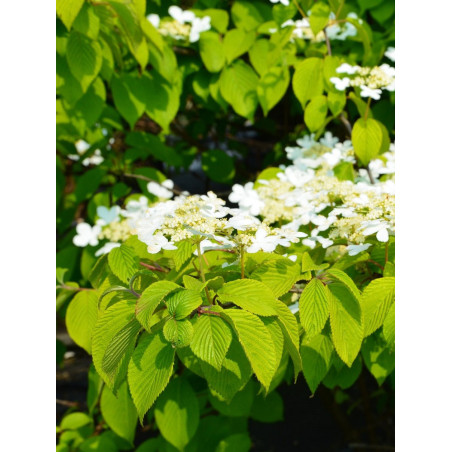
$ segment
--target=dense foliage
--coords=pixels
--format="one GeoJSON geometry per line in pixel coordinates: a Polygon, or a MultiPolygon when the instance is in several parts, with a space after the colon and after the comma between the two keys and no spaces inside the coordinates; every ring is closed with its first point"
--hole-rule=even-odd
{"type": "MultiPolygon", "coordinates": [[[[283,418],[283,402],[276,389],[282,383],[306,384],[314,395],[321,384],[330,389],[351,387],[363,372],[370,372],[379,385],[390,391],[394,377],[395,306],[394,129],[394,4],[381,0],[254,0],[197,0],[176,5],[164,0],[57,0],[57,313],[74,342],[92,356],[86,411],[68,411],[58,427],[58,452],[132,450],[138,422],[151,433],[137,451],[248,451],[251,447],[246,418],[272,423],[283,418]]],[[[57,340],[57,357],[63,362],[64,345],[57,340]]]]}

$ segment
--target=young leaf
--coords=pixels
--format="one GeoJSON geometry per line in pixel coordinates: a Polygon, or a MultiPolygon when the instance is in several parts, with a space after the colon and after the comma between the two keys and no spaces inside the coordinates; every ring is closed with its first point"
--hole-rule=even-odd
{"type": "Polygon", "coordinates": [[[364,337],[368,336],[382,326],[393,303],[394,303],[395,293],[395,278],[391,277],[384,277],[372,281],[364,290],[362,296],[362,305],[364,328],[364,337]]]}
{"type": "Polygon", "coordinates": [[[175,378],[170,383],[158,400],[155,407],[155,419],[160,432],[164,438],[181,452],[193,437],[198,427],[200,416],[199,402],[193,389],[185,378],[175,378]]]}
{"type": "Polygon", "coordinates": [[[219,289],[217,294],[222,303],[231,302],[255,314],[266,316],[277,315],[274,307],[276,303],[276,298],[270,289],[264,284],[259,281],[248,279],[239,279],[225,284],[219,289]]]}
{"type": "Polygon", "coordinates": [[[313,395],[314,394],[318,386],[325,376],[326,376],[331,365],[331,361],[334,350],[333,344],[328,336],[324,334],[319,334],[311,338],[304,339],[301,345],[300,351],[303,367],[303,373],[313,395]]]}
{"type": "Polygon", "coordinates": [[[266,71],[265,73],[259,80],[257,87],[257,93],[260,104],[266,116],[271,109],[281,100],[288,88],[290,81],[290,75],[287,67],[275,66],[266,71]]]}
{"type": "Polygon", "coordinates": [[[259,380],[267,390],[277,369],[278,363],[276,363],[275,348],[270,334],[262,321],[255,315],[243,310],[231,309],[223,311],[222,315],[230,321],[236,333],[254,372],[259,380]]]}
{"type": "Polygon", "coordinates": [[[328,109],[327,98],[323,95],[313,97],[307,106],[304,113],[304,120],[307,126],[312,133],[320,129],[323,125],[325,121],[327,115],[328,109]]]}
{"type": "Polygon", "coordinates": [[[323,30],[328,23],[329,20],[330,10],[329,6],[327,4],[320,2],[316,2],[311,9],[311,14],[309,18],[309,22],[311,29],[315,37],[321,30],[323,30]]]}
{"type": "Polygon", "coordinates": [[[303,273],[311,271],[315,271],[325,269],[328,265],[327,263],[319,265],[315,264],[315,263],[308,252],[304,252],[302,256],[302,271],[303,273]]]}
{"type": "Polygon", "coordinates": [[[84,0],[56,0],[56,12],[68,30],[70,30],[74,21],[83,5],[84,0]]]}
{"type": "Polygon", "coordinates": [[[169,293],[177,289],[180,289],[180,286],[170,281],[158,281],[150,286],[145,290],[137,301],[136,308],[136,316],[138,320],[145,329],[149,331],[151,327],[151,318],[156,308],[169,293]]]}
{"type": "Polygon", "coordinates": [[[97,304],[98,302],[96,292],[93,290],[83,290],[78,292],[69,304],[66,314],[66,325],[69,334],[75,343],[87,351],[87,353],[91,354],[91,336],[97,320],[98,313],[97,304]]]}
{"type": "Polygon", "coordinates": [[[256,267],[256,268],[251,274],[249,278],[260,281],[270,288],[275,297],[279,297],[289,291],[297,280],[300,274],[300,267],[297,263],[285,258],[269,261],[268,261],[256,267]]]}
{"type": "Polygon", "coordinates": [[[137,259],[133,248],[127,246],[123,244],[121,246],[116,248],[112,249],[108,255],[108,262],[111,269],[114,274],[125,283],[136,273],[137,269],[137,259]]]}
{"type": "Polygon", "coordinates": [[[336,268],[332,268],[327,271],[329,276],[333,278],[333,280],[337,281],[345,285],[359,302],[361,299],[361,294],[359,290],[356,286],[353,280],[343,271],[336,268]]]}
{"type": "Polygon", "coordinates": [[[194,326],[194,332],[193,339],[190,346],[195,355],[212,366],[219,371],[220,370],[232,340],[232,333],[230,328],[223,318],[213,315],[206,314],[200,317],[196,322],[194,326]]]}
{"type": "Polygon", "coordinates": [[[194,310],[202,304],[202,299],[199,292],[194,290],[186,289],[182,289],[172,293],[167,297],[166,302],[168,309],[168,313],[172,316],[177,320],[180,320],[186,317],[194,310]]]}
{"type": "Polygon", "coordinates": [[[226,61],[229,63],[249,50],[253,43],[255,39],[255,34],[251,32],[246,32],[241,29],[237,28],[228,31],[225,35],[223,40],[224,52],[226,57],[226,61]]]}
{"type": "Polygon", "coordinates": [[[202,60],[205,66],[208,71],[213,73],[218,72],[222,69],[225,63],[225,52],[224,45],[220,38],[219,34],[213,31],[206,31],[201,34],[199,42],[200,54],[202,60]]]}
{"type": "Polygon", "coordinates": [[[307,102],[314,97],[322,94],[324,88],[323,73],[323,60],[319,58],[307,58],[297,64],[292,83],[295,95],[302,105],[304,109],[307,102]]]}
{"type": "Polygon", "coordinates": [[[328,298],[327,291],[323,283],[315,278],[310,281],[301,294],[299,301],[299,309],[300,323],[306,331],[307,336],[310,337],[315,336],[321,332],[329,316],[328,307],[328,298]]]}
{"type": "Polygon", "coordinates": [[[343,361],[350,367],[358,354],[360,349],[363,338],[362,314],[360,305],[358,300],[348,288],[348,287],[341,283],[333,283],[328,286],[327,290],[329,301],[330,321],[332,333],[333,343],[338,354],[343,361]]]}
{"type": "Polygon", "coordinates": [[[128,380],[131,393],[134,403],[137,409],[141,424],[144,416],[167,385],[171,376],[173,369],[175,350],[164,338],[161,331],[152,335],[147,333],[143,335],[136,348],[129,363],[128,372],[128,380]]]}
{"type": "Polygon", "coordinates": [[[116,395],[107,387],[103,388],[100,404],[100,408],[102,416],[108,426],[120,437],[133,444],[138,417],[136,409],[132,401],[127,384],[123,382],[116,395]]]}
{"type": "Polygon", "coordinates": [[[355,154],[363,165],[368,165],[370,161],[378,156],[383,143],[383,133],[378,121],[371,118],[363,119],[365,118],[359,118],[355,123],[352,130],[352,142],[355,154]]]}
{"type": "Polygon", "coordinates": [[[188,346],[192,340],[193,336],[193,327],[189,319],[182,320],[178,320],[170,318],[167,321],[164,326],[163,331],[166,340],[171,343],[174,348],[182,348],[188,346]]]}

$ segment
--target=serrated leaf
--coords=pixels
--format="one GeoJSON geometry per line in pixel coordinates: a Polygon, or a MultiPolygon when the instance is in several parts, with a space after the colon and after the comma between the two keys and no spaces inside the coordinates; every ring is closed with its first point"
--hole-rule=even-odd
{"type": "Polygon", "coordinates": [[[329,276],[333,278],[333,280],[337,281],[345,285],[358,301],[361,302],[361,293],[352,279],[343,271],[336,268],[332,268],[327,271],[329,276]]]}
{"type": "Polygon", "coordinates": [[[74,21],[83,5],[84,0],[56,0],[56,12],[58,16],[62,21],[68,30],[70,30],[74,21]]]}
{"type": "Polygon", "coordinates": [[[343,361],[350,367],[359,352],[363,338],[363,329],[361,308],[359,302],[347,286],[341,283],[333,283],[328,286],[330,321],[332,333],[333,343],[338,354],[343,361]]]}
{"type": "Polygon", "coordinates": [[[389,349],[394,352],[395,344],[395,304],[393,303],[387,315],[385,321],[384,319],[382,334],[383,332],[383,337],[388,345],[389,349]]]}
{"type": "Polygon", "coordinates": [[[93,290],[80,290],[71,301],[66,312],[66,325],[69,334],[76,344],[85,349],[87,353],[91,354],[91,336],[97,321],[98,312],[97,305],[97,293],[93,290]]]}
{"type": "Polygon", "coordinates": [[[158,281],[147,288],[141,295],[136,304],[136,316],[138,320],[145,329],[149,331],[151,327],[151,318],[156,308],[169,293],[177,289],[180,289],[180,286],[170,281],[158,281]]]}
{"type": "Polygon", "coordinates": [[[102,416],[108,426],[120,437],[133,444],[138,417],[136,409],[129,393],[128,385],[124,381],[118,390],[116,396],[108,387],[104,387],[100,402],[100,408],[102,416]]]}
{"type": "Polygon", "coordinates": [[[378,384],[381,385],[384,381],[392,372],[395,366],[395,354],[391,352],[382,336],[381,331],[375,334],[366,338],[363,344],[362,351],[362,355],[366,366],[371,373],[376,379],[378,384]]]}
{"type": "Polygon", "coordinates": [[[190,320],[186,319],[182,320],[178,320],[170,318],[166,322],[163,328],[163,333],[166,340],[171,343],[174,348],[182,348],[188,346],[192,340],[194,331],[193,327],[190,320]]]}
{"type": "Polygon", "coordinates": [[[355,382],[358,378],[361,372],[362,368],[362,358],[358,355],[351,367],[345,366],[338,356],[334,355],[332,360],[333,364],[330,369],[326,377],[323,379],[322,384],[331,390],[337,386],[344,390],[350,388],[355,382]],[[343,367],[338,368],[334,365],[338,362],[341,363],[343,367]]]}
{"type": "Polygon", "coordinates": [[[300,274],[300,267],[297,263],[285,258],[264,262],[264,263],[256,267],[256,269],[251,273],[250,278],[260,281],[270,288],[275,297],[279,297],[289,291],[297,280],[300,274]]]}
{"type": "Polygon", "coordinates": [[[114,305],[107,309],[99,319],[93,331],[93,341],[92,350],[93,360],[96,370],[108,386],[114,391],[125,378],[127,371],[128,362],[133,352],[139,329],[139,325],[135,318],[135,302],[131,301],[125,301],[114,305]],[[134,334],[133,324],[138,324],[138,328],[134,334]],[[120,349],[114,347],[119,339],[120,349]],[[110,355],[106,357],[107,348],[110,355]]]}
{"type": "Polygon", "coordinates": [[[299,309],[300,323],[306,331],[307,336],[311,337],[320,333],[325,325],[329,315],[328,306],[328,296],[324,284],[318,279],[314,278],[307,284],[302,293],[299,300],[299,309]]]}
{"type": "Polygon", "coordinates": [[[195,290],[185,289],[181,289],[167,296],[166,302],[168,309],[168,313],[172,316],[177,320],[180,320],[188,316],[194,310],[202,304],[202,299],[199,292],[195,290]]]}
{"type": "Polygon", "coordinates": [[[214,409],[216,409],[219,413],[229,417],[248,417],[253,403],[255,388],[254,380],[250,380],[245,387],[240,391],[228,402],[220,400],[210,393],[209,396],[209,400],[214,409]]]}
{"type": "Polygon", "coordinates": [[[193,339],[190,346],[194,354],[199,358],[212,366],[220,372],[224,360],[232,340],[232,332],[227,322],[223,318],[213,315],[206,314],[200,317],[196,322],[194,326],[194,332],[193,339]]]}
{"type": "Polygon", "coordinates": [[[143,335],[136,348],[129,363],[128,370],[128,380],[132,398],[137,409],[140,421],[142,422],[145,414],[151,407],[157,398],[167,385],[171,376],[173,369],[175,350],[164,338],[161,331],[153,335],[146,333],[143,335]]]}
{"type": "Polygon", "coordinates": [[[304,272],[315,271],[324,269],[329,266],[327,265],[329,264],[321,264],[319,265],[314,262],[312,258],[308,252],[304,252],[302,256],[302,272],[304,272]]]}
{"type": "Polygon", "coordinates": [[[193,437],[198,427],[200,416],[199,402],[193,389],[185,378],[175,378],[169,384],[165,391],[159,398],[155,407],[155,419],[160,432],[164,438],[181,452],[193,437]]]}
{"type": "Polygon", "coordinates": [[[265,317],[260,319],[263,322],[271,336],[275,352],[275,358],[276,366],[279,367],[282,358],[284,347],[285,340],[283,335],[282,328],[278,322],[277,317],[265,317]]]}
{"type": "Polygon", "coordinates": [[[301,63],[297,64],[295,72],[293,77],[292,84],[295,95],[302,105],[304,109],[307,102],[314,97],[322,94],[324,88],[323,73],[323,60],[319,58],[306,58],[301,63]]]}
{"type": "Polygon", "coordinates": [[[275,306],[276,302],[276,298],[270,289],[260,281],[248,279],[242,279],[225,283],[217,293],[222,303],[231,302],[255,314],[266,316],[276,315],[275,306]]]}
{"type": "Polygon", "coordinates": [[[208,382],[209,388],[216,396],[226,401],[230,401],[236,393],[244,387],[249,380],[252,374],[252,369],[248,360],[237,338],[233,336],[229,349],[223,361],[220,372],[212,366],[203,361],[200,361],[201,368],[204,376],[208,382]]]}
{"type": "Polygon", "coordinates": [[[233,309],[228,309],[221,314],[230,321],[236,333],[254,372],[259,380],[267,390],[277,369],[279,363],[276,363],[275,348],[270,334],[261,319],[252,313],[243,310],[233,309]]]}
{"type": "Polygon", "coordinates": [[[331,365],[331,361],[334,350],[333,344],[328,336],[324,334],[319,334],[311,338],[304,339],[301,345],[300,351],[302,362],[304,375],[312,394],[314,394],[319,384],[327,374],[331,365]]]}
{"type": "Polygon", "coordinates": [[[368,336],[382,326],[395,298],[395,277],[384,277],[372,281],[364,290],[362,294],[362,305],[364,328],[364,337],[368,336]]]}
{"type": "Polygon", "coordinates": [[[137,257],[133,249],[133,248],[123,244],[122,245],[111,250],[108,255],[108,261],[110,268],[115,275],[123,282],[127,283],[132,276],[136,273],[137,269],[137,257]]]}

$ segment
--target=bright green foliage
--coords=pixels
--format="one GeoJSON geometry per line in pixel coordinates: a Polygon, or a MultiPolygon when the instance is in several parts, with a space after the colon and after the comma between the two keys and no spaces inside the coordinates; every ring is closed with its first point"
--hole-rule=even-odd
{"type": "Polygon", "coordinates": [[[199,404],[195,393],[186,379],[182,378],[174,378],[158,400],[155,407],[155,419],[161,433],[165,439],[182,452],[195,433],[199,423],[199,404]]]}
{"type": "Polygon", "coordinates": [[[218,292],[218,296],[223,303],[227,302],[231,302],[255,314],[266,316],[276,315],[275,307],[276,299],[271,290],[264,284],[258,281],[246,279],[241,280],[237,280],[224,284],[218,292]]]}
{"type": "Polygon", "coordinates": [[[213,73],[218,72],[222,69],[225,63],[225,49],[219,34],[212,31],[209,31],[202,34],[200,38],[200,55],[205,66],[208,71],[213,73]]]}
{"type": "Polygon", "coordinates": [[[322,95],[313,97],[307,106],[305,110],[304,117],[305,122],[311,132],[314,132],[318,130],[324,125],[328,110],[328,105],[326,96],[322,95]]]}
{"type": "Polygon", "coordinates": [[[329,20],[330,10],[329,6],[325,3],[321,2],[316,2],[311,9],[311,14],[309,20],[310,26],[315,36],[325,27],[329,20]]]}
{"type": "Polygon", "coordinates": [[[174,361],[175,351],[171,344],[166,341],[161,332],[154,334],[146,334],[142,336],[131,358],[128,369],[128,380],[132,397],[135,405],[137,409],[140,421],[142,422],[145,414],[153,404],[157,398],[167,385],[172,374],[174,361]]]}
{"type": "Polygon", "coordinates": [[[168,309],[168,313],[172,316],[177,320],[180,320],[186,317],[194,311],[198,307],[202,304],[202,299],[199,292],[194,290],[187,289],[178,290],[172,293],[166,297],[166,304],[168,309]]]}
{"type": "Polygon", "coordinates": [[[178,320],[171,318],[166,321],[163,329],[163,333],[166,340],[171,343],[174,348],[180,348],[188,346],[192,340],[194,332],[193,327],[190,320],[178,320]]]}
{"type": "Polygon", "coordinates": [[[255,391],[255,383],[251,380],[242,390],[235,394],[233,398],[229,402],[222,401],[210,394],[209,396],[209,400],[213,407],[222,414],[226,416],[235,417],[249,416],[253,402],[255,391]]]}
{"type": "Polygon", "coordinates": [[[133,444],[138,417],[136,409],[132,401],[127,384],[123,383],[118,390],[116,396],[111,391],[108,387],[104,387],[100,402],[100,408],[106,423],[116,434],[130,443],[133,444]]]}
{"type": "Polygon", "coordinates": [[[328,372],[331,365],[331,360],[334,352],[334,348],[330,338],[325,334],[321,333],[311,338],[307,338],[303,339],[300,350],[303,368],[303,373],[305,378],[312,393],[314,394],[318,386],[328,372]]]}
{"type": "Polygon", "coordinates": [[[395,363],[395,355],[388,347],[385,341],[382,337],[381,333],[375,333],[364,340],[362,351],[362,355],[366,366],[375,378],[380,386],[391,373],[394,369],[395,363]]]}
{"type": "Polygon", "coordinates": [[[70,30],[73,23],[83,5],[84,0],[56,0],[56,10],[57,14],[61,19],[65,25],[68,30],[70,30]]]}
{"type": "Polygon", "coordinates": [[[364,326],[364,336],[368,336],[382,326],[394,301],[395,295],[395,278],[391,277],[384,277],[372,281],[364,290],[362,296],[362,306],[364,326]]]}
{"type": "Polygon", "coordinates": [[[284,66],[274,66],[269,69],[259,80],[257,87],[257,93],[260,104],[264,112],[266,116],[270,110],[281,100],[288,88],[290,81],[290,76],[288,68],[284,66]]]}
{"type": "Polygon", "coordinates": [[[393,351],[395,346],[395,304],[393,303],[389,310],[389,311],[383,324],[383,336],[391,351],[393,351]]]}
{"type": "Polygon", "coordinates": [[[66,317],[66,324],[68,332],[75,342],[89,353],[91,353],[91,336],[98,317],[97,301],[97,297],[94,290],[82,290],[73,298],[67,310],[66,317]]]}
{"type": "Polygon", "coordinates": [[[314,262],[312,258],[308,252],[304,252],[302,256],[302,270],[305,274],[305,272],[314,271],[325,269],[328,265],[327,264],[323,264],[319,265],[314,262]]]}
{"type": "Polygon", "coordinates": [[[220,371],[226,355],[232,340],[232,332],[227,322],[222,318],[215,315],[204,315],[199,318],[194,325],[194,332],[193,339],[190,346],[195,355],[199,358],[212,366],[219,371],[220,371]]]}
{"type": "Polygon", "coordinates": [[[225,56],[228,64],[249,50],[253,43],[254,43],[255,37],[254,33],[246,32],[239,28],[230,30],[225,34],[223,43],[224,47],[225,56]]]}
{"type": "Polygon", "coordinates": [[[275,348],[270,334],[262,321],[255,315],[243,310],[226,310],[222,315],[230,321],[236,333],[254,372],[259,380],[267,390],[276,371],[278,363],[276,361],[275,348]]]}
{"type": "Polygon", "coordinates": [[[114,274],[120,279],[124,282],[128,282],[128,281],[133,275],[138,270],[136,261],[136,257],[133,249],[125,245],[121,245],[121,246],[112,250],[108,255],[108,262],[111,269],[114,274]]]}
{"type": "Polygon", "coordinates": [[[145,329],[149,330],[151,326],[151,317],[157,307],[168,294],[173,291],[181,287],[170,281],[158,281],[147,288],[141,295],[136,304],[136,317],[145,329]]]}
{"type": "Polygon", "coordinates": [[[310,281],[301,294],[299,302],[299,310],[300,322],[309,337],[314,336],[321,332],[329,316],[328,299],[328,295],[327,290],[322,282],[315,278],[310,281]]]}
{"type": "Polygon", "coordinates": [[[316,96],[321,95],[324,87],[323,76],[323,60],[319,58],[308,58],[297,64],[292,83],[295,95],[304,108],[307,102],[316,96]]]}
{"type": "Polygon", "coordinates": [[[359,302],[347,286],[339,283],[333,283],[328,286],[330,321],[331,326],[333,343],[336,350],[341,359],[350,367],[359,352],[363,338],[363,329],[362,312],[359,302]]]}
{"type": "Polygon", "coordinates": [[[365,118],[360,118],[354,124],[352,132],[352,141],[355,153],[363,165],[368,165],[371,160],[377,157],[383,144],[383,132],[378,122],[371,118],[363,119],[365,118]]]}

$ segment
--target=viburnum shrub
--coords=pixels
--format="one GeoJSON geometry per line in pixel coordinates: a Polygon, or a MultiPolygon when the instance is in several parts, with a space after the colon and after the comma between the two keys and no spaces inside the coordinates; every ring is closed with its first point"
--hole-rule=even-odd
{"type": "Polygon", "coordinates": [[[367,368],[380,385],[394,378],[395,306],[394,86],[393,9],[392,2],[272,0],[246,1],[201,0],[183,3],[183,8],[165,1],[115,0],[99,1],[57,0],[57,310],[74,342],[92,356],[86,410],[68,412],[58,427],[60,452],[76,450],[132,450],[138,422],[152,434],[137,451],[246,451],[252,448],[245,418],[271,423],[283,419],[283,402],[276,389],[281,383],[307,384],[312,395],[319,387],[348,389],[367,368]],[[183,181],[186,174],[196,174],[205,184],[201,194],[189,194],[183,181]]]}

